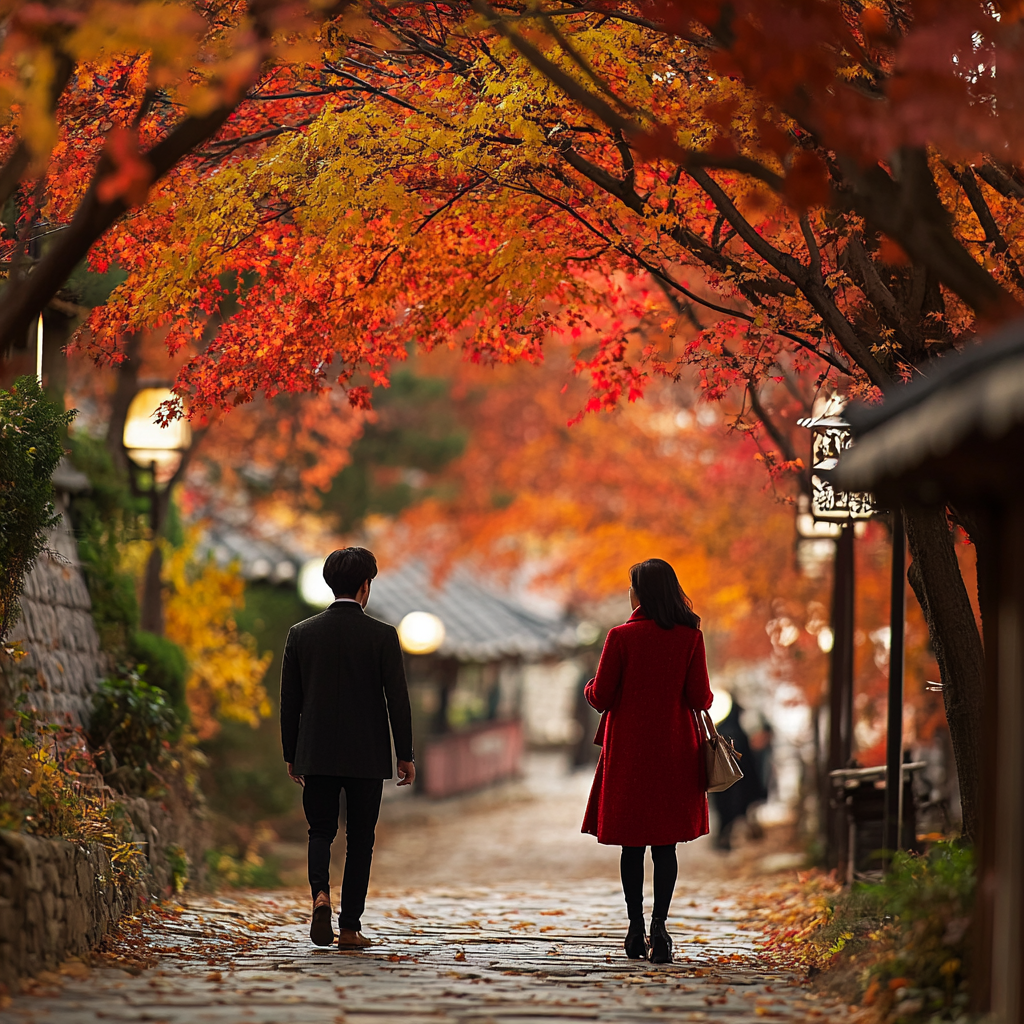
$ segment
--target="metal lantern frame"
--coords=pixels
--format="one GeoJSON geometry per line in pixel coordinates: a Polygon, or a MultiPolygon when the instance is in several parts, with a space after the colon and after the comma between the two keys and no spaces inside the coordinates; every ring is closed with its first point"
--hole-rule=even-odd
{"type": "MultiPolygon", "coordinates": [[[[854,526],[873,518],[879,511],[873,494],[866,491],[850,491],[836,485],[833,476],[844,454],[855,444],[852,425],[838,414],[800,419],[799,425],[811,430],[810,499],[798,512],[798,534],[804,538],[833,537],[836,543],[832,612],[833,645],[831,652],[829,702],[830,716],[828,769],[832,782],[846,771],[852,750],[853,716],[854,607],[854,526]]],[[[892,509],[893,529],[886,775],[886,780],[902,779],[904,646],[906,543],[902,510],[892,509]]],[[[845,807],[823,794],[828,806],[827,838],[831,864],[853,875],[852,853],[845,858],[842,851],[848,847],[849,827],[845,807]]],[[[899,830],[903,819],[903,785],[886,785],[883,831],[885,849],[892,852],[905,844],[899,830]]]]}

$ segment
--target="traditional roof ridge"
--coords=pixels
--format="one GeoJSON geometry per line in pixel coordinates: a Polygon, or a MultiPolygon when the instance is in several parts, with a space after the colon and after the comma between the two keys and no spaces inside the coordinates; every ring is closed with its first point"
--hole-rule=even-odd
{"type": "Polygon", "coordinates": [[[855,405],[846,411],[857,441],[841,458],[834,477],[839,486],[849,489],[870,489],[881,479],[899,475],[930,457],[943,456],[974,431],[995,440],[1024,421],[1024,320],[1017,320],[994,335],[992,339],[955,355],[949,355],[929,363],[930,375],[887,395],[882,405],[855,405]]]}

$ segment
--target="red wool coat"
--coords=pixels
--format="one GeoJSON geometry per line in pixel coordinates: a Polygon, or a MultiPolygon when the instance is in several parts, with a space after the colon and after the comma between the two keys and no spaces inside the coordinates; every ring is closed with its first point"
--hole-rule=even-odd
{"type": "Polygon", "coordinates": [[[600,844],[631,846],[668,845],[692,840],[709,832],[705,772],[693,710],[709,709],[712,701],[703,636],[699,630],[680,625],[665,631],[638,608],[627,622],[608,631],[596,678],[586,685],[585,696],[595,709],[605,712],[596,740],[602,747],[582,831],[596,835],[600,844]]]}

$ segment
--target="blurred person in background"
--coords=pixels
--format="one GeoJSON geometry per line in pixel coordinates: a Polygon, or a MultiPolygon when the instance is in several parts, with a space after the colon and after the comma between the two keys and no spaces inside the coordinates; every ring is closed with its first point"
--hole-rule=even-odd
{"type": "Polygon", "coordinates": [[[711,793],[720,824],[714,840],[716,848],[723,851],[731,850],[735,823],[742,818],[752,822],[751,838],[760,838],[764,834],[751,809],[767,799],[766,760],[770,764],[770,734],[765,734],[763,729],[757,732],[760,749],[755,750],[743,725],[746,712],[734,697],[729,712],[717,726],[718,732],[732,741],[744,773],[743,778],[727,790],[711,793]]]}
{"type": "Polygon", "coordinates": [[[598,843],[621,846],[620,870],[629,923],[624,945],[627,957],[665,964],[672,961],[672,941],[665,927],[677,874],[676,843],[693,840],[709,832],[706,774],[694,712],[709,709],[712,702],[701,624],[669,563],[653,558],[631,567],[629,597],[633,613],[627,622],[608,631],[595,678],[586,685],[586,698],[603,715],[595,742],[602,747],[582,831],[597,836],[598,843]],[[654,866],[654,903],[648,943],[643,910],[644,860],[647,846],[651,847],[654,866]]]}

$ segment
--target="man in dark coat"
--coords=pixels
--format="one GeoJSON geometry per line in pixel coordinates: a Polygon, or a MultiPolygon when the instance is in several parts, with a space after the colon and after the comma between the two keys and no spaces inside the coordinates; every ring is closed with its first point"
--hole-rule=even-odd
{"type": "Polygon", "coordinates": [[[309,826],[308,869],[313,905],[310,939],[321,947],[334,943],[329,874],[331,845],[338,830],[341,791],[346,796],[346,855],[339,919],[339,948],[361,948],[371,943],[360,931],[369,879],[374,839],[384,780],[392,778],[392,734],[400,786],[410,785],[415,779],[410,705],[401,649],[396,629],[363,613],[378,566],[372,553],[362,547],[337,549],[326,559],[323,574],[336,599],[326,610],[291,627],[287,638],[282,666],[280,710],[283,750],[289,776],[303,787],[303,807],[309,826]]]}

